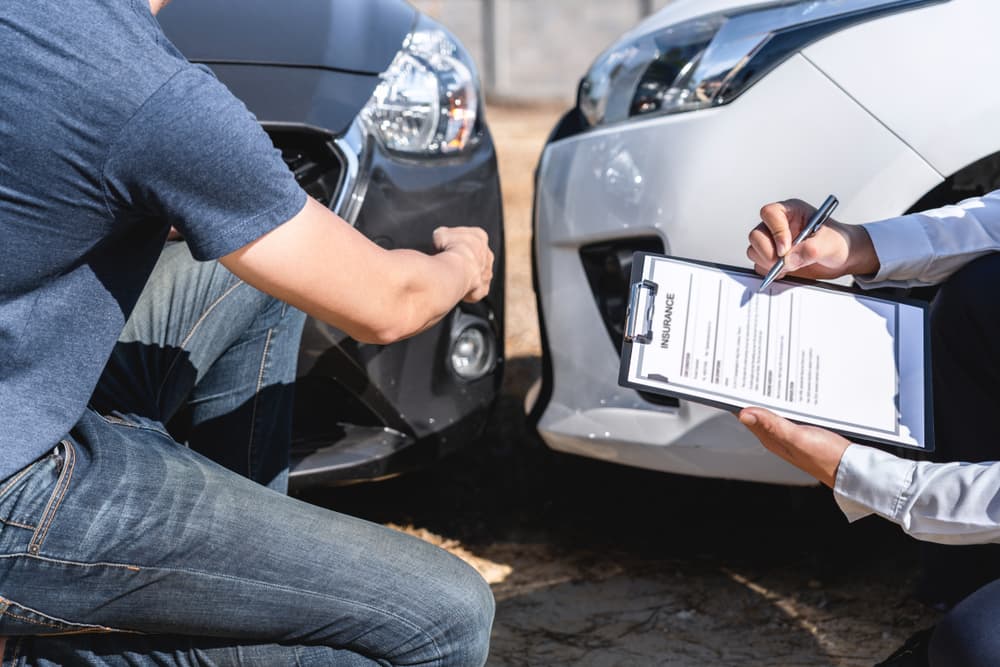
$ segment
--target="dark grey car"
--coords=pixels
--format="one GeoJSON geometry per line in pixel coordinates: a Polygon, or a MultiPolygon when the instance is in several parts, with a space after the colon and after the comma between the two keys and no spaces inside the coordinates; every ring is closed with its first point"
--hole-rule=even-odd
{"type": "Polygon", "coordinates": [[[188,0],[169,5],[158,17],[169,37],[190,60],[207,65],[255,114],[304,188],[381,246],[431,251],[432,230],[441,225],[479,225],[488,232],[497,260],[492,291],[480,304],[462,304],[434,328],[412,339],[387,346],[359,344],[334,328],[310,318],[300,352],[291,488],[387,477],[426,463],[478,437],[500,386],[503,362],[503,225],[495,151],[485,120],[476,67],[462,45],[441,26],[399,0],[188,0]]]}

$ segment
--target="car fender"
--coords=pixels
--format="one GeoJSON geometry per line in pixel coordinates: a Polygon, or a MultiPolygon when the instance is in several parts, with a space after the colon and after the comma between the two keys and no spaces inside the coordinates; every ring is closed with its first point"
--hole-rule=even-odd
{"type": "Polygon", "coordinates": [[[1000,150],[1000,90],[991,83],[1000,66],[1000,51],[996,47],[996,26],[1000,25],[1000,4],[992,0],[952,0],[868,22],[830,36],[802,51],[805,57],[945,178],[974,162],[1000,150]]]}

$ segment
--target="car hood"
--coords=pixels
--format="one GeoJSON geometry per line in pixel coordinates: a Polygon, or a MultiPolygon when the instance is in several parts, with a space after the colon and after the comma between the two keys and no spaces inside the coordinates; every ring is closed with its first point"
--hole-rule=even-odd
{"type": "Polygon", "coordinates": [[[674,0],[657,12],[638,24],[621,37],[619,42],[630,41],[633,37],[646,34],[652,31],[682,22],[691,19],[723,11],[743,9],[762,5],[761,0],[674,0]]]}
{"type": "Polygon", "coordinates": [[[161,11],[158,18],[166,34],[189,60],[208,63],[240,63],[311,67],[362,74],[380,74],[389,66],[414,24],[416,11],[403,0],[242,0],[175,0],[161,11]]]}

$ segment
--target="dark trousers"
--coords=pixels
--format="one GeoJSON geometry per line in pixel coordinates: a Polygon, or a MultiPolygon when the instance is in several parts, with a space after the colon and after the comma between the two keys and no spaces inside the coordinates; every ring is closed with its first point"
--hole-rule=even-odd
{"type": "MultiPolygon", "coordinates": [[[[938,461],[1000,461],[1000,292],[1000,254],[991,254],[970,263],[941,287],[932,304],[931,315],[936,445],[934,459],[938,461]]],[[[932,667],[998,666],[1000,661],[1000,545],[948,546],[927,543],[923,545],[924,577],[920,591],[924,598],[948,606],[959,602],[939,623],[931,641],[931,663],[932,667]]]]}

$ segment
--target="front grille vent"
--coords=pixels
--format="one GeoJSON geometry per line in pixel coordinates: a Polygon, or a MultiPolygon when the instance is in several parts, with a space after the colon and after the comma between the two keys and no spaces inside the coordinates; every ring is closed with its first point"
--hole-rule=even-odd
{"type": "Polygon", "coordinates": [[[319,132],[279,130],[268,130],[274,144],[281,152],[282,157],[300,185],[308,194],[327,207],[331,207],[337,199],[338,194],[343,182],[343,165],[337,153],[333,150],[328,136],[319,132]]]}
{"type": "Polygon", "coordinates": [[[639,251],[657,253],[662,253],[664,248],[662,241],[657,237],[643,237],[596,244],[585,246],[580,249],[581,260],[597,307],[601,315],[612,343],[619,352],[622,346],[629,288],[632,269],[632,258],[634,253],[639,251]]]}
{"type": "MultiPolygon", "coordinates": [[[[633,253],[638,252],[664,253],[663,241],[657,237],[640,237],[584,246],[580,250],[580,255],[593,297],[616,352],[620,353],[623,342],[628,296],[631,279],[633,253]]],[[[680,404],[676,398],[645,392],[639,392],[640,396],[648,402],[665,407],[676,407],[680,404]]]]}

